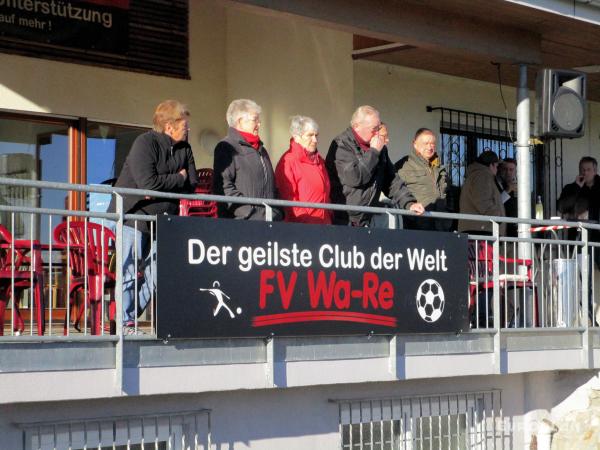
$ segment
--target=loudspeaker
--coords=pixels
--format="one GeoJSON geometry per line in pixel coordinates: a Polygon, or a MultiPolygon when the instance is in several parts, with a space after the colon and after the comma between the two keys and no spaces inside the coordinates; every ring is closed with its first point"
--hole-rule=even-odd
{"type": "Polygon", "coordinates": [[[585,114],[586,106],[585,102],[586,96],[586,73],[570,70],[544,69],[538,72],[536,83],[536,91],[537,115],[536,120],[538,136],[543,137],[575,138],[584,136],[585,114]]]}

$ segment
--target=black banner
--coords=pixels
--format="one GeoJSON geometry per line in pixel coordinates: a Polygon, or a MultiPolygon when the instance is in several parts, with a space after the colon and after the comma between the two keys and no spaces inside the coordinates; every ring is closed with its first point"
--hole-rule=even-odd
{"type": "Polygon", "coordinates": [[[15,0],[0,0],[0,36],[17,38],[28,41],[71,48],[92,50],[117,54],[126,54],[128,49],[129,0],[15,0]]]}
{"type": "Polygon", "coordinates": [[[159,338],[326,335],[460,332],[468,329],[468,300],[467,235],[448,233],[239,221],[234,220],[159,216],[157,230],[158,295],[157,332],[159,338]]]}

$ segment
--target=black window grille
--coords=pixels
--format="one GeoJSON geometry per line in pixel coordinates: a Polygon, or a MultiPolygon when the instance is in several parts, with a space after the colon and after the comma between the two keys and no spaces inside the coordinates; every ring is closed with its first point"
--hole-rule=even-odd
{"type": "MultiPolygon", "coordinates": [[[[448,206],[451,211],[458,212],[460,189],[464,181],[467,167],[485,150],[493,150],[501,159],[512,158],[516,159],[516,121],[511,118],[478,113],[442,107],[427,106],[427,112],[439,111],[441,115],[439,128],[441,148],[438,149],[442,165],[446,167],[448,175],[448,206]]],[[[538,195],[542,197],[547,215],[552,215],[556,213],[555,201],[562,188],[562,140],[554,140],[539,145],[535,145],[531,154],[532,167],[531,178],[533,187],[532,204],[538,195]]]]}

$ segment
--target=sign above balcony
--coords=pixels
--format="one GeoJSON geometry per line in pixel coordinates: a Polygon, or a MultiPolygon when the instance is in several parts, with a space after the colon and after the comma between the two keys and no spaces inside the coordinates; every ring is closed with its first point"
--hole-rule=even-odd
{"type": "Polygon", "coordinates": [[[14,53],[23,55],[151,73],[167,76],[188,78],[188,0],[175,0],[167,2],[159,0],[140,0],[135,2],[127,0],[0,0],[0,52],[14,53]]]}
{"type": "Polygon", "coordinates": [[[233,220],[159,216],[157,228],[158,299],[157,332],[159,339],[175,338],[327,335],[461,332],[468,329],[468,303],[467,236],[447,233],[240,221],[233,220]]]}

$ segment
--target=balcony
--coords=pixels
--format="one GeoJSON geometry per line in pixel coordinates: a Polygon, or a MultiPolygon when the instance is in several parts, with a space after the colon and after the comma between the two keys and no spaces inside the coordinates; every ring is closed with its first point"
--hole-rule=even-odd
{"type": "MultiPolygon", "coordinates": [[[[600,243],[589,241],[589,230],[600,229],[598,225],[571,222],[520,220],[534,231],[532,239],[499,237],[499,223],[516,221],[508,218],[484,218],[494,224],[494,236],[422,235],[431,240],[440,236],[464,241],[464,280],[455,280],[462,293],[445,298],[447,308],[457,304],[466,314],[455,331],[431,332],[383,332],[376,325],[354,328],[345,334],[342,322],[327,333],[305,332],[272,332],[268,326],[248,335],[223,332],[176,339],[161,331],[167,302],[178,298],[179,293],[158,288],[147,308],[133,326],[144,334],[124,336],[122,310],[123,274],[114,268],[120,266],[124,221],[134,221],[134,228],[149,220],[152,235],[157,234],[159,272],[169,254],[161,247],[161,223],[155,217],[123,215],[117,200],[117,213],[57,210],[1,205],[0,210],[11,220],[4,226],[11,240],[2,244],[6,307],[1,348],[1,396],[3,403],[113,397],[121,395],[150,395],[354,383],[563,370],[600,369],[600,328],[592,318],[597,317],[597,289],[593,261],[600,243]],[[84,268],[97,256],[99,271],[81,279],[75,276],[78,251],[84,268]],[[83,233],[62,234],[56,229],[68,229],[72,223],[82,223],[83,233]],[[580,231],[576,240],[568,240],[561,229],[568,227],[580,231]],[[97,238],[96,253],[83,252],[97,238]],[[19,221],[22,225],[22,234],[12,233],[19,221]],[[95,238],[87,231],[97,229],[95,238]]],[[[169,194],[103,187],[4,179],[0,182],[27,189],[52,188],[78,195],[93,193],[119,197],[128,194],[175,198],[169,194]]],[[[349,232],[366,234],[375,247],[391,248],[390,234],[407,232],[326,227],[340,237],[349,232]]],[[[198,195],[187,198],[255,204],[270,207],[285,206],[288,202],[198,195]]],[[[174,226],[205,223],[224,231],[234,220],[179,218],[174,226]]],[[[284,234],[306,229],[314,242],[316,225],[276,224],[284,234]]],[[[367,211],[388,214],[390,228],[394,228],[402,211],[363,207],[367,211]]],[[[249,227],[266,225],[236,222],[236,226],[249,227]]],[[[434,217],[455,218],[463,216],[438,213],[434,217]]],[[[338,205],[326,205],[332,209],[349,207],[338,205]]],[[[322,228],[320,236],[329,232],[322,228]]]]}

